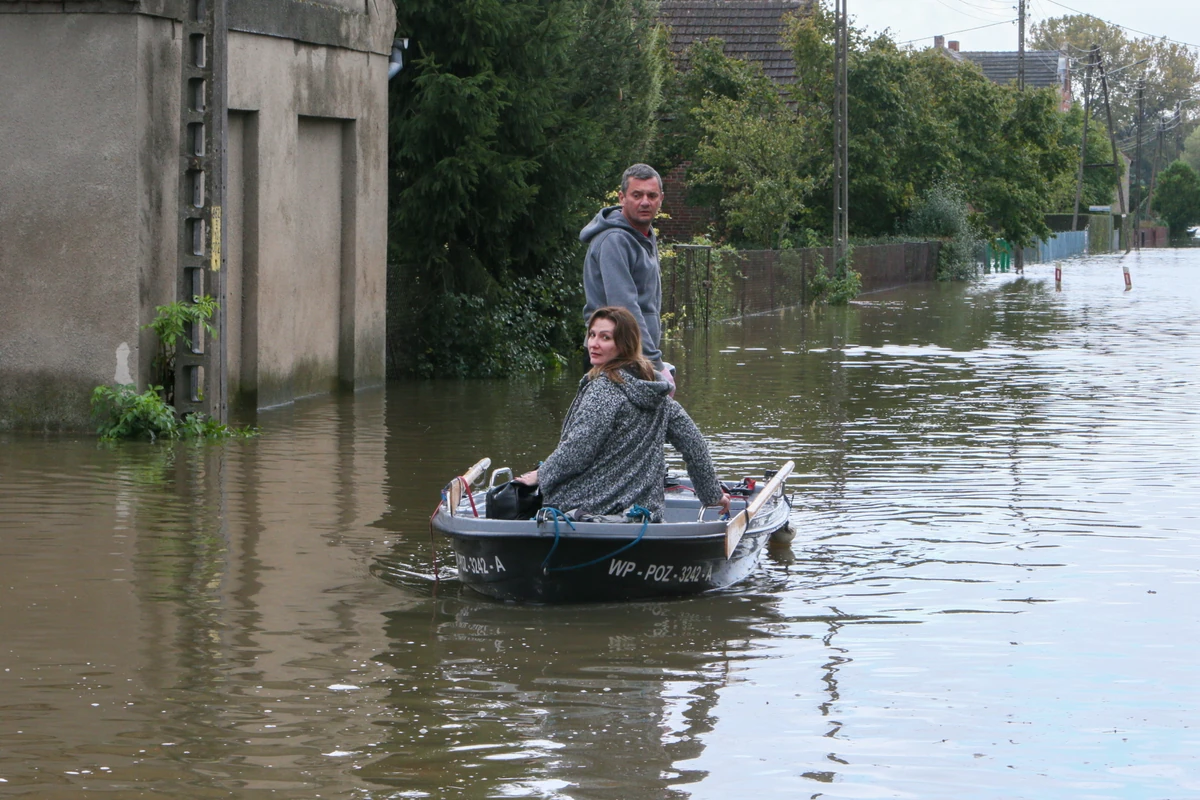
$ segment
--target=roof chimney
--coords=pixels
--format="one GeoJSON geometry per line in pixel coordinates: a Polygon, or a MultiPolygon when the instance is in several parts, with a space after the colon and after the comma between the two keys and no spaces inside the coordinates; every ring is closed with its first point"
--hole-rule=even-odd
{"type": "Polygon", "coordinates": [[[960,44],[959,41],[951,41],[947,44],[949,49],[955,52],[959,52],[959,48],[960,44]]]}
{"type": "Polygon", "coordinates": [[[934,36],[934,47],[938,49],[944,48],[945,44],[945,37],[941,35],[934,36]]]}

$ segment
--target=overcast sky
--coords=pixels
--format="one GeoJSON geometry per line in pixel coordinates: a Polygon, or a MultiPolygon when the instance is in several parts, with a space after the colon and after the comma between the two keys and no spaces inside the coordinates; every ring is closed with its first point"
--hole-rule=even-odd
{"type": "MultiPolygon", "coordinates": [[[[846,0],[848,12],[856,26],[872,31],[890,28],[893,38],[900,43],[912,41],[914,47],[931,46],[934,35],[943,34],[950,40],[960,40],[962,50],[1016,50],[1018,46],[1017,0],[846,0]]],[[[1124,27],[1131,38],[1152,34],[1200,47],[1200,0],[1064,0],[1063,4],[1049,0],[1027,0],[1027,34],[1032,23],[1048,18],[1085,12],[1124,27]]]]}

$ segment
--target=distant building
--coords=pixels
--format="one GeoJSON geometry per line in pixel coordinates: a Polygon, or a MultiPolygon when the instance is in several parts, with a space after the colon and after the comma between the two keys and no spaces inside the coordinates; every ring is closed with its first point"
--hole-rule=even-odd
{"type": "MultiPolygon", "coordinates": [[[[718,37],[725,43],[724,52],[729,57],[760,65],[766,75],[778,84],[787,85],[795,81],[795,66],[791,51],[782,41],[786,26],[786,15],[808,10],[814,0],[661,0],[658,19],[669,32],[671,53],[679,60],[692,43],[718,37]]],[[[687,68],[684,61],[680,68],[687,68]]]]}
{"type": "MultiPolygon", "coordinates": [[[[1026,50],[1024,54],[1024,82],[1026,87],[1035,88],[1053,87],[1060,95],[1060,110],[1067,111],[1071,106],[1072,100],[1069,61],[1065,53],[1058,51],[1042,51],[1026,50]]],[[[960,51],[959,41],[951,41],[947,44],[943,36],[935,36],[934,46],[953,59],[977,64],[989,80],[999,85],[1016,84],[1021,68],[1021,54],[1017,51],[960,51]]]]}
{"type": "MultiPolygon", "coordinates": [[[[815,0],[661,0],[658,19],[668,31],[669,46],[678,68],[687,70],[686,51],[694,43],[716,38],[723,40],[725,56],[759,65],[766,76],[782,87],[795,82],[795,66],[791,51],[783,41],[788,15],[807,12],[815,0]]],[[[665,191],[664,211],[671,217],[657,226],[664,238],[682,241],[704,232],[711,218],[708,209],[685,205],[686,165],[678,167],[663,176],[665,191]]]]}

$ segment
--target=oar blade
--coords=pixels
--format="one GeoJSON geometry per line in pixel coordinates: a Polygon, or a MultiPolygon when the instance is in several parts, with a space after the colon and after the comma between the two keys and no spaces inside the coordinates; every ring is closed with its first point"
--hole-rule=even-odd
{"type": "Polygon", "coordinates": [[[726,532],[725,550],[727,560],[731,557],[746,530],[751,519],[771,497],[775,495],[794,469],[794,461],[785,462],[752,502],[748,504],[747,508],[734,517],[727,523],[726,532]]]}
{"type": "Polygon", "coordinates": [[[725,555],[727,560],[731,557],[746,530],[749,520],[747,511],[743,510],[729,520],[726,527],[725,548],[725,555]]]}

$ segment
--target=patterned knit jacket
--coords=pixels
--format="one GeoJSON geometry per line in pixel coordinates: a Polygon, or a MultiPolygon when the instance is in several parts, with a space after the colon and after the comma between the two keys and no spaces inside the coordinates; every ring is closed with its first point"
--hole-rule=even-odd
{"type": "Polygon", "coordinates": [[[564,511],[597,514],[620,514],[636,503],[651,511],[653,521],[661,521],[664,507],[665,442],[671,443],[683,456],[698,497],[706,504],[717,504],[723,494],[703,435],[681,405],[667,395],[670,386],[664,381],[646,381],[624,372],[620,384],[603,375],[591,381],[585,377],[564,421],[559,445],[537,470],[544,503],[564,511]]]}

